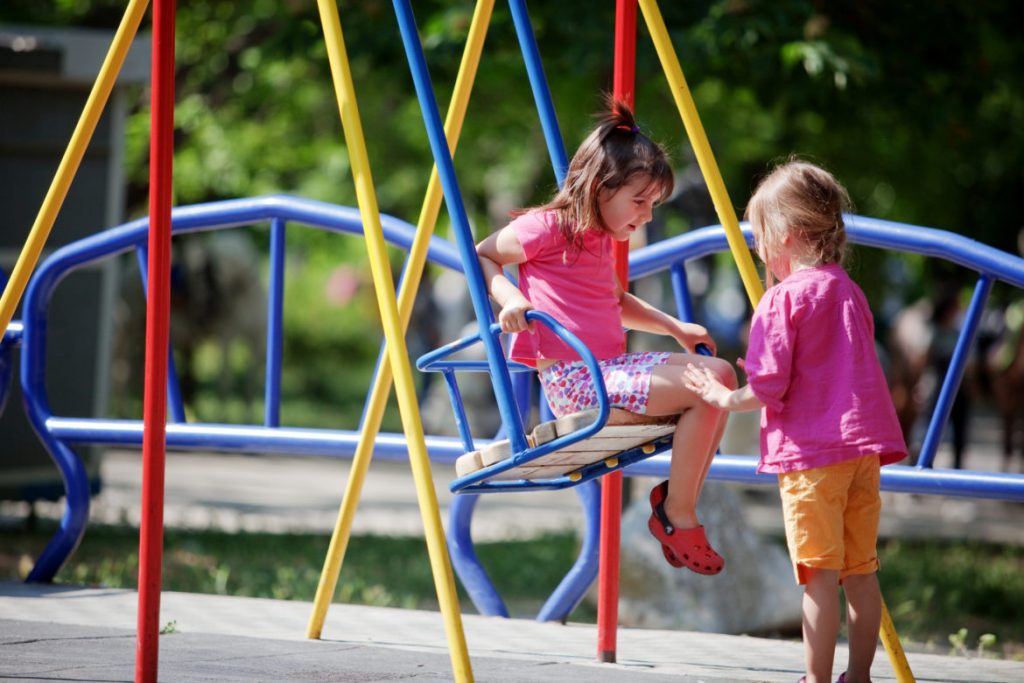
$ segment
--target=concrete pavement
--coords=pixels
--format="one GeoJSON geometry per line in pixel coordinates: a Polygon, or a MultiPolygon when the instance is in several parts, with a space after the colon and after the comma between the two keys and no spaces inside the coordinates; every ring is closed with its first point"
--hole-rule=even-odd
{"type": "MultiPolygon", "coordinates": [[[[160,680],[185,683],[216,681],[335,681],[452,680],[452,666],[440,613],[340,604],[331,605],[321,641],[310,641],[304,636],[312,605],[304,602],[164,592],[162,596],[160,622],[170,632],[160,637],[160,680]]],[[[791,683],[801,676],[803,659],[801,643],[739,636],[659,630],[619,629],[616,665],[596,662],[596,629],[593,625],[547,623],[464,615],[462,620],[475,680],[532,683],[569,683],[672,680],[694,683],[758,682],[791,683]]],[[[0,583],[0,681],[129,681],[133,679],[137,596],[134,591],[0,583]]],[[[1024,679],[1024,663],[911,653],[908,658],[918,682],[1016,683],[1024,679]]],[[[871,676],[877,682],[896,680],[881,649],[871,676]]],[[[837,662],[845,661],[846,649],[838,647],[837,662]]]]}

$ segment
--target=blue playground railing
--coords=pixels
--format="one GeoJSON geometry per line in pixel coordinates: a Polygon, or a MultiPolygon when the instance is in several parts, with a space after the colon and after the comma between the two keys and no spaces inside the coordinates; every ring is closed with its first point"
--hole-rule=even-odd
{"type": "MultiPolygon", "coordinates": [[[[70,272],[129,250],[145,250],[148,226],[144,218],[83,239],[57,250],[38,267],[25,294],[23,320],[12,323],[0,341],[0,405],[5,400],[11,371],[10,348],[21,345],[21,385],[28,417],[62,473],[68,502],[58,530],[34,566],[28,581],[50,581],[81,540],[89,516],[88,478],[74,448],[87,445],[141,447],[142,421],[54,415],[49,407],[45,384],[47,305],[57,284],[70,272]]],[[[362,234],[358,210],[284,196],[271,196],[177,208],[172,215],[172,233],[177,234],[270,223],[271,237],[266,370],[266,406],[263,424],[245,425],[187,423],[175,381],[168,382],[172,406],[166,435],[168,450],[207,450],[323,457],[352,457],[359,439],[359,431],[283,427],[279,425],[281,316],[285,229],[290,222],[338,232],[362,234]]],[[[942,231],[855,216],[848,217],[849,238],[852,243],[942,258],[978,273],[978,283],[916,465],[884,467],[881,487],[893,491],[1024,501],[1024,475],[933,468],[935,453],[992,285],[999,280],[1024,290],[1024,260],[958,235],[942,231]]],[[[631,278],[638,279],[669,271],[679,318],[693,319],[686,281],[686,261],[729,250],[723,229],[714,225],[635,250],[630,259],[631,278]]],[[[539,620],[564,620],[594,580],[597,569],[600,492],[592,480],[576,487],[587,517],[580,556],[538,615],[539,620]]],[[[469,529],[478,494],[456,495],[451,506],[448,538],[454,566],[478,610],[485,614],[507,614],[503,603],[476,558],[469,529]]],[[[754,456],[722,454],[715,457],[709,475],[712,479],[761,484],[774,482],[773,478],[756,474],[754,456]]],[[[463,411],[459,427],[461,438],[427,435],[426,444],[432,460],[449,464],[466,451],[466,441],[480,448],[493,440],[469,435],[463,411]]],[[[382,215],[385,236],[391,244],[407,249],[415,236],[413,225],[382,215]]],[[[669,456],[661,452],[630,465],[627,475],[667,477],[669,456]]],[[[407,459],[404,435],[383,433],[376,438],[375,457],[407,459]]],[[[460,259],[452,244],[434,237],[427,255],[432,262],[461,271],[460,259]]],[[[518,414],[526,415],[533,395],[528,382],[518,384],[518,414]]],[[[489,370],[485,362],[466,362],[449,370],[489,370]]],[[[508,364],[517,376],[530,379],[524,369],[508,364]]],[[[451,382],[450,394],[458,400],[457,383],[451,382]]],[[[466,346],[476,341],[476,336],[454,343],[466,346]]]]}
{"type": "MultiPolygon", "coordinates": [[[[0,406],[7,397],[10,373],[10,348],[21,344],[21,384],[28,419],[62,474],[67,504],[58,529],[27,577],[30,582],[49,582],[77,546],[85,530],[89,511],[89,486],[84,466],[72,447],[88,445],[142,447],[143,422],[139,420],[57,416],[51,411],[46,388],[47,307],[56,285],[72,271],[134,249],[140,254],[144,280],[149,219],[144,218],[98,233],[58,249],[40,265],[29,282],[23,304],[23,320],[12,323],[0,342],[0,406]]],[[[173,235],[269,223],[271,234],[264,425],[187,424],[174,365],[168,366],[169,420],[166,439],[168,449],[291,454],[295,455],[349,457],[354,453],[359,435],[352,431],[279,427],[284,251],[284,234],[289,221],[340,233],[363,234],[359,210],[286,196],[271,196],[219,202],[175,209],[172,215],[173,235]]],[[[414,226],[387,215],[380,216],[386,241],[408,251],[416,232],[414,226]]],[[[449,243],[434,237],[427,251],[431,262],[462,272],[459,258],[449,243]]],[[[463,453],[459,440],[448,437],[429,437],[427,443],[432,457],[450,461],[463,453]]],[[[407,458],[404,435],[383,433],[376,439],[376,451],[381,457],[407,458]]]]}

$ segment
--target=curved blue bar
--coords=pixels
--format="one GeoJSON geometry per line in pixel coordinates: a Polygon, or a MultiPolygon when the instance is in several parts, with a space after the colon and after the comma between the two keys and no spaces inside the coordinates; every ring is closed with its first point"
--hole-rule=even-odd
{"type": "MultiPolygon", "coordinates": [[[[847,236],[851,243],[872,247],[915,253],[943,259],[1024,289],[1024,260],[964,236],[940,230],[855,215],[846,215],[847,236]]],[[[630,279],[639,279],[670,268],[674,263],[708,256],[729,249],[724,230],[719,224],[698,229],[639,248],[630,253],[630,279]]],[[[748,222],[742,222],[741,230],[748,245],[753,246],[753,235],[748,222]]]]}
{"type": "MultiPolygon", "coordinates": [[[[172,233],[176,235],[252,225],[278,219],[339,233],[362,234],[362,222],[358,209],[286,195],[268,195],[259,197],[226,200],[173,208],[172,213],[172,233]]],[[[132,248],[145,247],[148,228],[148,218],[141,218],[84,238],[57,250],[46,261],[57,260],[76,266],[88,264],[102,258],[122,253],[132,248]]],[[[411,247],[415,234],[415,226],[387,214],[381,214],[383,233],[388,242],[407,250],[411,247]]],[[[427,257],[432,261],[459,272],[463,270],[458,253],[449,242],[436,236],[431,239],[427,257]]]]}
{"type": "MultiPolygon", "coordinates": [[[[448,488],[455,493],[462,490],[507,489],[534,487],[543,487],[544,483],[515,481],[493,482],[482,482],[487,478],[521,465],[594,435],[604,427],[610,411],[607,394],[597,360],[586,346],[575,336],[548,314],[535,310],[526,312],[526,319],[540,322],[551,329],[557,336],[568,344],[583,360],[595,381],[598,404],[598,415],[592,423],[574,432],[537,446],[517,449],[512,442],[512,457],[468,475],[454,480],[448,488]]],[[[489,330],[490,335],[496,338],[500,331],[500,326],[492,324],[489,330]]],[[[559,477],[555,482],[570,481],[567,477],[559,477]]]]}
{"type": "Polygon", "coordinates": [[[575,488],[585,512],[585,522],[584,537],[579,555],[573,566],[549,597],[536,616],[536,621],[565,621],[582,599],[589,588],[597,578],[599,567],[601,486],[595,481],[589,481],[575,488]]]}
{"type": "MultiPolygon", "coordinates": [[[[70,271],[132,249],[144,250],[148,236],[148,216],[93,235],[58,249],[39,266],[27,286],[23,304],[24,335],[21,362],[21,383],[28,420],[60,470],[68,499],[61,525],[28,577],[32,581],[50,581],[81,539],[89,515],[89,485],[81,460],[65,443],[141,445],[142,423],[82,419],[63,423],[52,416],[45,384],[46,341],[47,337],[46,310],[54,288],[70,271]],[[63,429],[73,424],[79,429],[63,429]]],[[[362,234],[362,223],[359,210],[281,195],[231,200],[178,208],[172,211],[172,234],[179,234],[246,225],[267,221],[293,221],[337,232],[362,234]]],[[[185,425],[179,401],[171,400],[172,418],[178,421],[168,426],[168,446],[186,448],[221,448],[233,450],[264,450],[286,453],[329,455],[345,452],[340,441],[319,436],[305,440],[301,434],[236,431],[227,426],[185,425]]],[[[415,226],[383,214],[381,218],[385,239],[408,250],[415,236],[415,226]]],[[[433,237],[428,248],[428,259],[461,272],[461,258],[448,242],[433,237]]]]}
{"type": "Polygon", "coordinates": [[[449,527],[447,533],[448,546],[452,564],[474,605],[482,615],[504,617],[510,616],[506,606],[494,586],[476,553],[471,533],[471,524],[473,511],[479,499],[479,495],[454,496],[449,511],[449,527]]]}
{"type": "Polygon", "coordinates": [[[848,235],[853,242],[861,245],[909,252],[942,259],[1006,282],[1020,288],[1024,288],[1024,260],[962,235],[936,229],[848,214],[846,218],[848,235]]]}

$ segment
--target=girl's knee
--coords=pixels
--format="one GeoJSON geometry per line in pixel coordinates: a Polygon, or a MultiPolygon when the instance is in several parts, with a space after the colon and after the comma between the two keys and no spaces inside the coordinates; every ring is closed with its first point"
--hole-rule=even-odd
{"type": "Polygon", "coordinates": [[[725,360],[720,358],[710,358],[708,367],[715,375],[721,383],[732,391],[738,387],[738,381],[736,371],[732,364],[725,360]]]}
{"type": "Polygon", "coordinates": [[[842,584],[847,595],[868,594],[879,590],[879,586],[876,572],[861,574],[849,574],[842,578],[842,584]]]}
{"type": "Polygon", "coordinates": [[[839,584],[840,574],[839,570],[818,568],[800,564],[801,577],[806,589],[813,590],[817,588],[834,586],[838,588],[839,584]]]}

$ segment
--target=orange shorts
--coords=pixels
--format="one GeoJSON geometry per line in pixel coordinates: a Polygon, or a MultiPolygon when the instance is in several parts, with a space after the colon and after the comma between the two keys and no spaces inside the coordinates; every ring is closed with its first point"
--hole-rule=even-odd
{"type": "Polygon", "coordinates": [[[805,584],[808,578],[807,568],[839,570],[841,580],[850,574],[868,574],[876,572],[880,567],[876,550],[881,505],[880,492],[880,459],[878,455],[870,455],[832,465],[778,474],[785,525],[786,539],[798,584],[805,584]]]}

